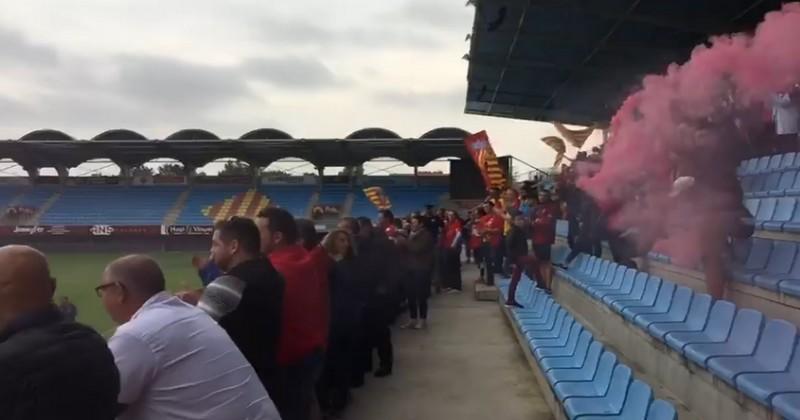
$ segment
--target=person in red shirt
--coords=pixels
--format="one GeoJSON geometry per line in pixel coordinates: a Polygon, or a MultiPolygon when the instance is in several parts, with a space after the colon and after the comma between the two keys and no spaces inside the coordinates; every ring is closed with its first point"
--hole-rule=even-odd
{"type": "Polygon", "coordinates": [[[550,195],[546,190],[539,190],[539,203],[532,217],[532,242],[534,254],[539,262],[539,272],[537,278],[537,282],[547,291],[551,290],[552,271],[551,258],[551,254],[552,246],[555,242],[556,230],[556,222],[560,211],[558,203],[551,200],[550,195]]]}
{"type": "Polygon", "coordinates": [[[328,275],[332,262],[325,248],[327,241],[308,252],[299,242],[297,225],[293,216],[285,210],[269,206],[259,212],[256,220],[261,236],[261,250],[285,280],[282,321],[278,350],[278,380],[281,386],[273,398],[283,420],[308,420],[311,415],[315,386],[322,370],[329,325],[329,302],[328,275]]]}
{"type": "Polygon", "coordinates": [[[483,274],[484,267],[482,263],[481,252],[482,239],[480,233],[481,229],[480,219],[486,214],[481,207],[478,207],[471,212],[467,227],[469,234],[467,243],[467,247],[470,252],[468,252],[468,258],[470,253],[473,255],[475,264],[478,265],[480,272],[480,278],[484,278],[484,272],[483,274]]]}
{"type": "Polygon", "coordinates": [[[380,211],[378,221],[378,227],[386,236],[388,238],[393,241],[396,241],[398,232],[394,216],[391,210],[386,209],[380,211]]]}
{"type": "Polygon", "coordinates": [[[488,285],[494,285],[494,275],[502,267],[497,265],[498,255],[501,255],[502,239],[502,234],[505,221],[494,209],[494,204],[490,201],[483,203],[483,208],[486,214],[479,219],[480,231],[482,238],[482,245],[481,252],[485,267],[485,283],[488,285]]]}
{"type": "Polygon", "coordinates": [[[445,224],[442,238],[439,243],[440,249],[443,256],[440,276],[441,274],[444,291],[449,292],[453,291],[457,292],[462,290],[461,267],[461,257],[463,224],[461,220],[455,212],[451,210],[447,210],[445,214],[445,224]]]}

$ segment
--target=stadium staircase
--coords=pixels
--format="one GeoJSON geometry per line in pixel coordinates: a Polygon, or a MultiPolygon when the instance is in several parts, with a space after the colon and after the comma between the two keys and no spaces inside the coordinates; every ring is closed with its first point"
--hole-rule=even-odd
{"type": "Polygon", "coordinates": [[[167,213],[162,221],[162,225],[167,226],[175,225],[179,216],[183,210],[186,205],[187,200],[191,192],[192,188],[191,186],[179,194],[175,202],[172,207],[167,213]]]}
{"type": "Polygon", "coordinates": [[[62,196],[64,194],[60,191],[56,191],[48,198],[38,207],[37,211],[31,219],[29,223],[32,225],[38,225],[43,215],[49,211],[62,196]]]}

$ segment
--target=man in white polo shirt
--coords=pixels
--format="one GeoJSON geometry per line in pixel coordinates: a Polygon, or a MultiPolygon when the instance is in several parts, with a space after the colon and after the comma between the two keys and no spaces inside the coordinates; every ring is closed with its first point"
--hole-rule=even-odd
{"type": "Polygon", "coordinates": [[[96,291],[110,317],[120,325],[108,343],[120,373],[121,386],[118,402],[124,407],[120,419],[154,420],[191,419],[238,420],[279,420],[280,416],[252,367],[226,333],[203,311],[187,304],[166,292],[164,275],[156,262],[147,256],[132,255],[114,261],[106,267],[102,280],[96,291]]]}

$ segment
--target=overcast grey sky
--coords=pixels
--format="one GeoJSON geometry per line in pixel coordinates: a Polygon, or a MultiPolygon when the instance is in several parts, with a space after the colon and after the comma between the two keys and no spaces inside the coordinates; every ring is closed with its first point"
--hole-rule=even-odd
{"type": "Polygon", "coordinates": [[[488,130],[498,154],[511,154],[538,166],[551,166],[555,154],[542,144],[539,137],[556,133],[550,124],[464,115],[467,63],[460,58],[470,47],[463,37],[471,31],[474,9],[464,6],[464,0],[305,0],[283,1],[243,0],[81,0],[0,0],[0,139],[15,138],[37,128],[57,128],[79,138],[88,138],[109,128],[128,128],[158,139],[185,127],[205,128],[223,137],[236,137],[256,127],[275,127],[300,138],[343,136],[362,127],[385,127],[409,138],[439,126],[457,126],[469,131],[488,130]]]}

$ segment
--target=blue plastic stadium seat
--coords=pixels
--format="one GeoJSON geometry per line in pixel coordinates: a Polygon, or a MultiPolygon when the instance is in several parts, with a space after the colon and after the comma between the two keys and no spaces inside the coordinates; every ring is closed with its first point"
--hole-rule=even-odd
{"type": "Polygon", "coordinates": [[[644,280],[645,284],[644,290],[640,298],[636,299],[632,297],[631,299],[621,299],[613,301],[611,304],[612,309],[619,312],[628,307],[644,307],[653,306],[656,300],[662,283],[662,279],[658,277],[648,277],[646,273],[639,273],[637,276],[637,282],[644,280]]]}
{"type": "Polygon", "coordinates": [[[791,323],[781,320],[770,320],[765,326],[753,355],[749,356],[715,357],[709,359],[707,365],[710,370],[729,384],[735,387],[735,377],[743,373],[756,373],[783,372],[788,366],[795,347],[797,335],[797,328],[791,323]]]}
{"type": "MultiPolygon", "coordinates": [[[[632,280],[635,275],[635,270],[628,268],[624,270],[620,270],[618,266],[614,274],[613,281],[607,285],[587,285],[587,291],[597,299],[600,299],[607,294],[622,293],[621,288],[626,277],[628,277],[632,280]]],[[[632,281],[630,285],[632,288],[632,281]]]]}
{"type": "Polygon", "coordinates": [[[769,166],[770,156],[763,156],[759,158],[756,169],[755,173],[766,173],[768,169],[769,166]]]}
{"type": "Polygon", "coordinates": [[[779,170],[786,170],[798,167],[795,165],[796,153],[791,151],[790,153],[786,153],[782,155],[782,159],[779,170]]]}
{"type": "Polygon", "coordinates": [[[796,179],[797,175],[797,170],[790,170],[785,172],[781,173],[780,179],[777,185],[774,189],[770,191],[770,196],[785,196],[787,191],[791,189],[796,179]]]}
{"type": "Polygon", "coordinates": [[[568,312],[557,304],[554,304],[553,307],[546,318],[542,322],[537,321],[535,322],[524,319],[520,321],[520,329],[523,333],[544,331],[545,332],[551,331],[558,326],[560,326],[568,315],[568,312]],[[552,312],[554,308],[556,312],[552,312]]]}
{"type": "Polygon", "coordinates": [[[737,388],[752,398],[768,406],[770,401],[775,394],[794,392],[800,393],[800,351],[795,347],[793,357],[788,369],[783,372],[763,373],[743,373],[738,375],[735,379],[737,388]]]}
{"type": "MultiPolygon", "coordinates": [[[[748,197],[752,197],[758,192],[764,191],[765,186],[768,175],[766,174],[756,174],[751,177],[752,179],[749,186],[749,191],[747,195],[748,197]]],[[[794,185],[791,187],[794,188],[794,185]]]]}
{"type": "Polygon", "coordinates": [[[776,207],[771,219],[762,223],[761,224],[762,229],[775,232],[782,231],[784,223],[791,221],[795,211],[797,199],[794,197],[783,197],[778,199],[776,207]]]}
{"type": "Polygon", "coordinates": [[[603,300],[608,306],[618,301],[640,300],[644,294],[648,278],[647,273],[639,272],[634,276],[632,289],[628,293],[619,295],[612,294],[610,295],[606,295],[603,300]]]}
{"type": "Polygon", "coordinates": [[[800,276],[792,277],[794,267],[797,254],[798,247],[797,243],[785,241],[774,241],[773,248],[764,272],[753,277],[754,284],[759,287],[774,291],[778,291],[780,282],[783,280],[793,278],[800,278],[800,276]]]}
{"type": "Polygon", "coordinates": [[[645,383],[634,379],[628,390],[628,394],[624,402],[621,412],[617,415],[608,417],[603,415],[597,416],[592,415],[579,417],[580,420],[608,420],[612,419],[623,420],[628,420],[645,419],[653,397],[652,389],[645,383]]]}
{"type": "Polygon", "coordinates": [[[744,204],[747,209],[754,218],[757,213],[758,213],[758,209],[760,204],[760,200],[755,198],[749,198],[744,201],[744,204]]]}
{"type": "Polygon", "coordinates": [[[520,326],[527,325],[539,325],[545,323],[555,315],[560,306],[551,299],[546,299],[542,305],[542,309],[541,312],[534,312],[528,309],[518,310],[514,310],[514,315],[520,326]]]}
{"type": "Polygon", "coordinates": [[[777,190],[781,179],[782,173],[778,172],[773,172],[766,175],[763,185],[760,185],[758,190],[754,190],[750,193],[752,197],[760,198],[769,197],[773,191],[777,190]]]}
{"type": "Polygon", "coordinates": [[[773,406],[778,413],[786,419],[791,420],[795,420],[800,419],[800,393],[788,393],[786,394],[782,394],[775,397],[772,402],[773,406]]]}
{"type": "Polygon", "coordinates": [[[583,345],[587,346],[592,339],[592,336],[590,332],[583,329],[583,326],[577,322],[573,326],[573,330],[571,331],[567,341],[563,346],[555,347],[549,347],[539,344],[537,348],[533,351],[534,356],[538,361],[546,357],[572,357],[576,352],[579,346],[583,345]]]}
{"type": "Polygon", "coordinates": [[[633,269],[627,269],[624,275],[622,283],[619,290],[607,293],[602,294],[602,301],[607,304],[616,298],[625,297],[629,296],[633,291],[636,282],[635,281],[637,275],[637,271],[633,269]]]}
{"type": "Polygon", "coordinates": [[[782,162],[784,156],[781,154],[776,154],[778,155],[774,155],[770,156],[770,158],[767,170],[770,172],[772,172],[780,170],[780,169],[782,162]]]}
{"type": "Polygon", "coordinates": [[[744,173],[747,174],[751,175],[756,173],[758,164],[760,159],[758,158],[752,158],[747,161],[746,160],[745,171],[744,173]]]}
{"type": "Polygon", "coordinates": [[[701,366],[705,366],[710,358],[724,356],[748,356],[753,354],[759,337],[764,324],[764,318],[763,313],[749,309],[740,309],[735,316],[732,328],[726,340],[722,342],[702,343],[696,343],[688,344],[684,349],[684,353],[686,357],[701,366]]]}
{"type": "Polygon", "coordinates": [[[633,321],[636,316],[642,314],[665,313],[668,311],[671,305],[672,298],[676,288],[674,283],[662,281],[658,294],[654,303],[652,306],[629,306],[622,309],[622,315],[629,321],[633,321]]]}
{"type": "Polygon", "coordinates": [[[708,320],[702,331],[696,332],[673,332],[666,334],[665,339],[668,346],[681,353],[682,353],[685,346],[691,343],[703,343],[722,342],[726,340],[732,326],[734,317],[736,313],[736,308],[734,304],[723,300],[719,300],[713,303],[708,320]]]}
{"type": "Polygon", "coordinates": [[[734,270],[732,276],[738,282],[749,284],[753,284],[754,277],[765,269],[772,249],[772,241],[768,239],[756,238],[751,238],[752,245],[748,256],[743,267],[739,267],[734,270]]]}
{"type": "Polygon", "coordinates": [[[577,339],[584,327],[573,319],[569,320],[565,320],[557,334],[557,336],[553,338],[533,338],[529,340],[530,347],[532,351],[549,348],[564,348],[572,335],[577,339]]]}
{"type": "Polygon", "coordinates": [[[618,363],[616,356],[609,352],[605,352],[601,357],[595,371],[589,380],[581,381],[561,381],[553,386],[554,391],[558,399],[563,401],[571,397],[602,397],[608,392],[611,382],[614,369],[618,363]]]}
{"type": "Polygon", "coordinates": [[[550,357],[542,358],[539,363],[543,371],[548,371],[558,369],[581,369],[587,362],[592,360],[592,357],[599,358],[601,353],[603,352],[603,344],[597,341],[591,341],[587,347],[578,347],[574,355],[570,357],[550,357]]]}
{"type": "Polygon", "coordinates": [[[678,420],[677,413],[673,405],[663,400],[656,400],[651,403],[646,416],[644,420],[678,420]]]}
{"type": "Polygon", "coordinates": [[[785,280],[780,282],[779,286],[780,292],[786,294],[791,295],[796,297],[800,297],[800,279],[794,278],[795,279],[785,280]]]}
{"type": "Polygon", "coordinates": [[[616,357],[613,353],[602,351],[602,345],[598,345],[597,349],[593,349],[588,353],[582,366],[575,368],[556,368],[545,371],[545,375],[552,386],[556,386],[559,382],[567,382],[590,381],[594,378],[601,360],[609,358],[612,360],[605,363],[611,363],[612,367],[616,364],[616,357]]]}
{"type": "Polygon", "coordinates": [[[745,195],[745,197],[749,197],[750,193],[753,191],[753,187],[755,176],[751,175],[745,175],[741,178],[740,182],[742,190],[745,195]]]}
{"type": "Polygon", "coordinates": [[[568,334],[569,329],[575,321],[573,317],[568,312],[566,315],[557,320],[551,329],[543,330],[545,329],[528,329],[524,334],[529,342],[534,342],[539,339],[557,339],[563,334],[568,334]]]}
{"type": "Polygon", "coordinates": [[[608,390],[603,397],[577,397],[567,398],[564,402],[563,406],[568,416],[573,419],[580,416],[599,415],[616,415],[621,412],[631,380],[631,370],[627,366],[621,365],[617,365],[614,370],[608,390]]]}
{"type": "Polygon", "coordinates": [[[666,334],[673,332],[702,331],[705,326],[709,316],[712,300],[711,296],[707,294],[699,294],[695,293],[692,298],[691,303],[686,319],[682,322],[657,322],[651,323],[648,327],[649,334],[664,342],[666,334]]]}
{"type": "Polygon", "coordinates": [[[755,216],[755,224],[756,228],[761,228],[764,222],[772,220],[775,210],[777,206],[777,198],[763,198],[760,203],[758,212],[755,216]]]}
{"type": "Polygon", "coordinates": [[[798,176],[795,180],[794,184],[790,187],[792,188],[787,189],[785,195],[788,196],[795,196],[800,195],[800,176],[798,176]]]}
{"type": "Polygon", "coordinates": [[[651,323],[662,322],[685,322],[692,299],[693,293],[692,289],[685,287],[678,287],[673,297],[671,305],[669,309],[666,313],[640,314],[634,319],[634,323],[638,326],[647,330],[651,323]]]}

